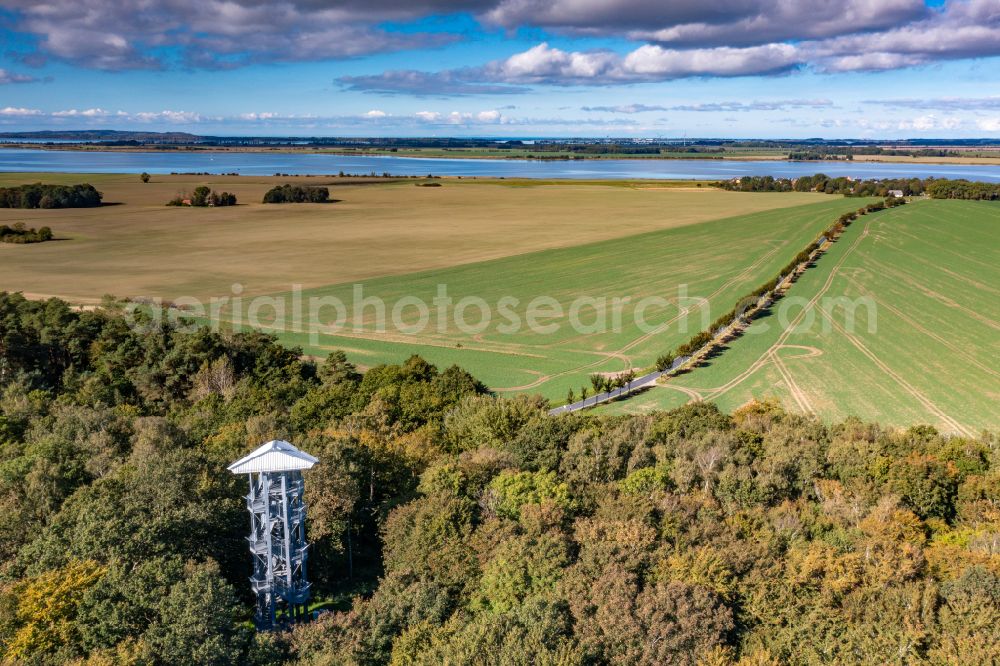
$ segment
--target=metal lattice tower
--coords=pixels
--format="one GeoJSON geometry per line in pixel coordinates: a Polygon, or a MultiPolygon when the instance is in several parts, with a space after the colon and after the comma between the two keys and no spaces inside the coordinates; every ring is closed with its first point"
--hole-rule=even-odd
{"type": "Polygon", "coordinates": [[[306,615],[306,604],[310,596],[310,586],[306,573],[308,546],[305,540],[305,522],[306,508],[303,501],[304,483],[302,471],[312,467],[318,459],[296,448],[288,442],[275,440],[267,443],[228,467],[233,474],[249,474],[250,491],[246,499],[251,518],[251,531],[248,540],[255,570],[249,582],[257,598],[256,624],[259,630],[266,630],[304,619],[306,615]]]}

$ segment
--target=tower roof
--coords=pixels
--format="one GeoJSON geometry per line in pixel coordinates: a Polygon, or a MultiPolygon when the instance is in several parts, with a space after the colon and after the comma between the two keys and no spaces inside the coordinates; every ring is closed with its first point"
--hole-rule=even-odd
{"type": "Polygon", "coordinates": [[[235,474],[241,474],[303,470],[310,468],[319,461],[316,457],[301,451],[287,441],[279,440],[273,440],[264,444],[246,456],[229,465],[228,470],[235,474]]]}

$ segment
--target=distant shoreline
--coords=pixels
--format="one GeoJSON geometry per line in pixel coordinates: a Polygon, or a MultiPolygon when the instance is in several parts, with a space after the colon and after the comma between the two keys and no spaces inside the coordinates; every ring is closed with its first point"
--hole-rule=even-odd
{"type": "MultiPolygon", "coordinates": [[[[610,160],[668,160],[821,162],[826,160],[792,160],[784,153],[765,154],[732,152],[723,154],[670,152],[653,154],[617,153],[600,154],[560,153],[549,155],[536,153],[527,148],[501,150],[475,149],[449,149],[445,148],[378,150],[326,147],[313,148],[290,146],[206,146],[175,144],[148,144],[133,146],[113,146],[89,143],[42,144],[30,142],[2,142],[0,149],[77,152],[145,153],[182,154],[227,153],[330,155],[362,157],[388,157],[418,159],[520,160],[544,162],[551,161],[556,162],[610,160]]],[[[852,160],[833,160],[848,162],[872,162],[906,164],[977,165],[1000,165],[1000,149],[996,157],[932,156],[866,155],[854,155],[852,160]]]]}
{"type": "Polygon", "coordinates": [[[112,146],[90,143],[70,143],[52,144],[0,142],[0,148],[44,151],[141,153],[154,152],[167,154],[198,153],[315,154],[363,157],[387,157],[421,159],[464,159],[553,161],[673,159],[763,161],[787,160],[786,156],[777,154],[771,155],[742,154],[736,153],[721,155],[709,153],[681,153],[638,154],[633,153],[607,154],[536,154],[528,149],[490,151],[481,149],[426,149],[368,150],[328,147],[313,148],[290,146],[213,146],[162,144],[149,144],[134,146],[112,146]]]}

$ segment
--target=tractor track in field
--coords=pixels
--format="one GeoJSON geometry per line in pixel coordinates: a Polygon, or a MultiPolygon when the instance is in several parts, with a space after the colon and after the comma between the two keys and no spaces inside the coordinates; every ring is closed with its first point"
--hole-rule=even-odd
{"type": "Polygon", "coordinates": [[[740,384],[755,373],[768,362],[775,349],[782,347],[807,314],[815,307],[817,302],[829,291],[842,266],[851,255],[859,246],[863,240],[869,236],[873,220],[868,219],[862,232],[833,267],[822,286],[785,329],[774,344],[769,348],[747,369],[722,386],[711,389],[706,389],[706,399],[714,399],[726,393],[740,384]]]}
{"type": "Polygon", "coordinates": [[[1000,290],[958,273],[940,265],[934,265],[934,263],[912,252],[905,251],[900,248],[893,248],[893,252],[910,257],[914,261],[946,275],[975,289],[987,292],[996,295],[1000,295],[1000,290]]]}
{"type": "MultiPolygon", "coordinates": [[[[777,349],[783,346],[792,333],[806,315],[831,288],[844,263],[870,234],[873,220],[868,220],[861,234],[832,268],[823,285],[802,310],[782,333],[777,342],[761,355],[747,370],[720,387],[706,390],[705,399],[715,399],[742,383],[774,358],[777,349]]],[[[942,410],[933,402],[891,368],[855,336],[849,333],[825,310],[820,307],[820,314],[865,356],[897,385],[909,394],[950,428],[963,435],[976,436],[973,432],[942,410]]],[[[787,371],[782,362],[777,368],[788,384],[787,371]]],[[[802,407],[799,400],[805,396],[795,394],[790,385],[795,400],[802,407]]]]}
{"type": "Polygon", "coordinates": [[[821,314],[853,345],[864,355],[870,359],[882,372],[890,377],[897,385],[908,393],[943,422],[961,434],[971,437],[975,437],[975,433],[960,423],[942,410],[932,401],[893,370],[873,352],[859,339],[849,332],[826,311],[821,310],[821,314]]]}
{"type": "Polygon", "coordinates": [[[660,384],[655,384],[656,388],[672,389],[685,394],[692,399],[688,402],[702,402],[704,398],[699,390],[679,385],[675,383],[668,382],[660,384]]]}
{"type": "Polygon", "coordinates": [[[778,353],[778,349],[774,349],[769,355],[771,359],[789,390],[793,398],[803,413],[815,417],[816,413],[808,397],[795,381],[793,376],[787,368],[778,353]]]}
{"type": "Polygon", "coordinates": [[[847,279],[851,281],[860,292],[876,301],[879,306],[885,308],[904,321],[915,330],[937,342],[955,354],[960,356],[971,365],[995,377],[1000,378],[1000,372],[984,364],[962,347],[951,342],[923,326],[917,321],[883,299],[878,298],[855,278],[847,276],[847,279]]]}
{"type": "MultiPolygon", "coordinates": [[[[683,308],[671,319],[658,326],[653,330],[633,340],[616,351],[604,353],[606,357],[587,364],[539,378],[529,384],[516,387],[494,388],[496,392],[508,392],[528,390],[535,388],[551,380],[578,372],[591,369],[600,365],[611,359],[619,359],[625,363],[625,371],[633,368],[632,363],[625,353],[654,336],[661,333],[678,320],[688,315],[695,306],[683,308]]],[[[740,280],[780,250],[788,242],[782,242],[745,269],[712,292],[709,296],[704,298],[706,302],[740,280]]]]}
{"type": "Polygon", "coordinates": [[[869,263],[879,266],[885,272],[895,276],[921,293],[947,307],[958,310],[978,321],[996,330],[1000,330],[1000,323],[981,314],[970,308],[963,306],[947,296],[925,286],[912,276],[904,271],[894,268],[882,262],[868,257],[869,263]]]}
{"type": "MultiPolygon", "coordinates": [[[[705,297],[690,297],[702,299],[706,303],[713,298],[740,281],[746,279],[748,275],[786,246],[789,242],[778,240],[776,246],[728,280],[705,297]]],[[[654,336],[662,333],[677,321],[691,313],[693,309],[699,308],[702,304],[690,307],[680,308],[678,314],[669,320],[659,325],[653,330],[640,336],[614,352],[607,352],[611,354],[622,354],[630,350],[654,336]]],[[[668,299],[668,303],[676,303],[676,299],[668,299]]],[[[631,361],[627,367],[631,368],[631,361]]]]}

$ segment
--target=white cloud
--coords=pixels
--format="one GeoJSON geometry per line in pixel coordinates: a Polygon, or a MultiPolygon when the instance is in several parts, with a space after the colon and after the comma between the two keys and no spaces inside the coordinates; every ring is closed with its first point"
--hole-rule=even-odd
{"type": "Polygon", "coordinates": [[[157,3],[146,0],[5,0],[4,5],[16,30],[35,35],[42,53],[88,67],[111,70],[160,68],[168,65],[162,55],[164,46],[179,51],[186,66],[226,68],[264,61],[315,61],[444,44],[455,40],[455,36],[445,33],[386,31],[378,26],[385,21],[411,19],[448,10],[448,0],[425,0],[421,2],[340,0],[336,3],[318,3],[313,0],[284,0],[275,4],[253,0],[175,0],[157,3]]]}
{"type": "Polygon", "coordinates": [[[482,111],[476,114],[476,121],[483,123],[492,123],[501,122],[502,116],[500,112],[496,110],[489,110],[487,111],[482,111]]]}
{"type": "Polygon", "coordinates": [[[64,110],[53,112],[50,116],[58,118],[70,118],[74,117],[89,118],[104,118],[116,115],[128,115],[121,111],[116,113],[99,108],[90,108],[81,110],[73,109],[64,110]]]}
{"type": "Polygon", "coordinates": [[[281,118],[281,115],[273,112],[251,112],[247,113],[239,114],[239,118],[250,121],[266,121],[281,118]]]}
{"type": "Polygon", "coordinates": [[[183,111],[164,110],[157,112],[143,112],[132,114],[132,118],[140,122],[152,123],[155,122],[165,122],[175,124],[187,124],[198,123],[203,119],[199,113],[183,111]]]}
{"type": "Polygon", "coordinates": [[[477,112],[468,112],[452,111],[446,114],[433,111],[418,111],[413,115],[418,121],[428,124],[455,125],[499,124],[506,120],[498,110],[485,110],[477,112]]]}
{"type": "Polygon", "coordinates": [[[365,117],[370,118],[376,119],[383,118],[387,116],[386,112],[376,109],[372,109],[374,110],[370,110],[364,114],[365,117]]]}
{"type": "Polygon", "coordinates": [[[977,120],[976,124],[980,130],[988,132],[1000,132],[1000,117],[996,117],[992,118],[986,118],[977,120]]]}
{"type": "Polygon", "coordinates": [[[628,54],[624,61],[624,69],[635,74],[655,77],[661,79],[704,75],[717,76],[742,76],[754,74],[768,74],[786,71],[802,63],[802,58],[797,47],[789,44],[769,44],[746,48],[718,47],[720,48],[683,50],[665,49],[656,45],[645,45],[628,54]]]}
{"type": "Polygon", "coordinates": [[[744,48],[725,47],[687,50],[668,49],[652,44],[643,45],[623,56],[610,51],[565,51],[543,42],[525,51],[487,65],[477,70],[453,70],[448,76],[463,75],[475,80],[513,84],[534,84],[545,83],[561,85],[581,84],[590,85],[666,80],[698,76],[740,76],[778,73],[798,66],[802,61],[798,48],[787,44],[773,44],[744,48]]]}
{"type": "Polygon", "coordinates": [[[40,110],[21,107],[15,107],[7,106],[9,107],[0,108],[0,116],[9,117],[20,117],[39,116],[44,114],[40,110]]]}

